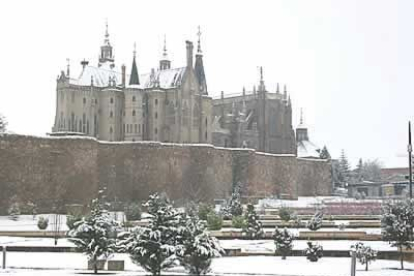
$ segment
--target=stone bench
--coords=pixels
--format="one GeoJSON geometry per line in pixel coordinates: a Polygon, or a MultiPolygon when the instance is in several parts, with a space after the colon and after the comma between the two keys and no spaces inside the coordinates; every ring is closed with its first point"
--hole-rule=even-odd
{"type": "Polygon", "coordinates": [[[108,263],[108,271],[124,271],[124,261],[122,260],[109,260],[108,263]]]}

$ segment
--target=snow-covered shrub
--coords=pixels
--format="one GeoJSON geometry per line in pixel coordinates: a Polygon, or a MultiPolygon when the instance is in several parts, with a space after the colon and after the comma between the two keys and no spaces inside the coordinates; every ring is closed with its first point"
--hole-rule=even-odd
{"type": "Polygon", "coordinates": [[[301,219],[295,211],[290,217],[291,217],[291,226],[296,228],[300,228],[302,225],[302,221],[301,219]]]}
{"type": "Polygon", "coordinates": [[[279,212],[279,216],[281,219],[282,220],[288,222],[291,218],[292,213],[293,213],[291,209],[287,207],[282,206],[281,208],[280,206],[279,212]]]}
{"type": "Polygon", "coordinates": [[[25,214],[29,214],[33,216],[33,219],[35,219],[35,217],[37,214],[37,205],[34,203],[30,201],[28,201],[23,207],[22,213],[25,214]]]}
{"type": "Polygon", "coordinates": [[[259,217],[256,213],[253,205],[248,203],[247,208],[245,215],[246,225],[243,229],[242,231],[248,238],[252,239],[256,239],[261,238],[264,236],[264,232],[262,228],[261,222],[259,221],[259,217]]]}
{"type": "Polygon", "coordinates": [[[346,226],[344,223],[340,223],[338,226],[338,229],[342,231],[345,230],[346,226]]]}
{"type": "Polygon", "coordinates": [[[231,198],[229,203],[224,209],[222,212],[222,215],[224,219],[232,219],[233,216],[240,216],[243,214],[243,210],[241,202],[241,187],[240,183],[237,183],[234,187],[231,198]]]}
{"type": "Polygon", "coordinates": [[[218,240],[210,235],[207,231],[205,222],[200,220],[194,216],[186,216],[180,220],[180,225],[178,229],[178,240],[177,238],[178,246],[177,255],[182,266],[188,271],[190,275],[203,275],[209,272],[212,258],[221,256],[225,252],[220,246],[218,240]]]}
{"type": "Polygon", "coordinates": [[[354,245],[350,247],[353,248],[354,248],[356,252],[356,256],[360,263],[363,265],[365,264],[365,270],[368,271],[368,267],[370,262],[375,261],[377,257],[377,251],[372,249],[370,246],[366,246],[361,242],[359,242],[354,245]]]}
{"type": "Polygon", "coordinates": [[[282,259],[286,259],[286,257],[291,251],[293,247],[294,235],[292,234],[285,228],[283,230],[279,230],[278,227],[276,227],[273,234],[273,238],[276,248],[275,254],[280,253],[278,254],[282,255],[282,259]]]}
{"type": "Polygon", "coordinates": [[[212,212],[207,215],[207,221],[208,229],[211,230],[220,230],[222,227],[223,222],[223,218],[218,214],[214,213],[216,212],[212,212]]]}
{"type": "Polygon", "coordinates": [[[232,219],[232,226],[235,228],[241,228],[246,227],[246,221],[244,217],[242,216],[234,216],[232,219]]]}
{"type": "Polygon", "coordinates": [[[414,200],[408,200],[396,202],[388,202],[384,204],[382,212],[381,226],[382,230],[382,239],[389,242],[391,246],[399,248],[400,254],[401,269],[404,269],[404,263],[403,265],[404,258],[403,249],[413,249],[413,238],[414,216],[414,200]]]}
{"type": "Polygon", "coordinates": [[[71,215],[67,215],[66,218],[66,224],[69,229],[70,230],[74,228],[75,227],[75,223],[78,221],[82,220],[83,217],[81,216],[71,215]]]}
{"type": "Polygon", "coordinates": [[[125,240],[121,242],[121,246],[122,250],[128,252],[132,261],[140,266],[153,275],[160,275],[161,271],[172,267],[176,265],[177,259],[176,251],[177,247],[177,233],[178,221],[181,215],[173,207],[170,203],[167,198],[162,198],[157,194],[152,194],[143,206],[147,209],[149,222],[147,226],[139,227],[135,228],[132,234],[127,236],[125,240]]]}
{"type": "Polygon", "coordinates": [[[49,219],[42,216],[41,216],[38,218],[37,225],[40,230],[44,230],[48,227],[49,219]]]}
{"type": "Polygon", "coordinates": [[[211,213],[214,213],[214,209],[213,206],[205,203],[201,203],[199,206],[198,211],[198,215],[200,220],[207,220],[207,216],[211,213]]]}
{"type": "Polygon", "coordinates": [[[135,203],[131,203],[127,205],[126,205],[124,210],[126,218],[129,221],[133,221],[140,220],[141,218],[141,208],[139,204],[135,203]]]}
{"type": "Polygon", "coordinates": [[[323,213],[321,212],[316,212],[312,218],[308,222],[307,226],[310,230],[315,231],[321,228],[322,226],[323,217],[323,213]]]}
{"type": "Polygon", "coordinates": [[[107,210],[108,205],[105,203],[104,190],[100,190],[99,193],[98,198],[92,200],[91,207],[91,214],[81,220],[74,223],[74,228],[69,231],[69,240],[75,244],[81,251],[88,255],[89,260],[93,262],[95,275],[98,271],[97,261],[99,257],[109,258],[116,250],[116,238],[118,225],[112,218],[107,210]]]}
{"type": "Polygon", "coordinates": [[[317,244],[313,245],[311,241],[307,242],[308,247],[304,250],[304,253],[309,261],[314,262],[316,262],[320,259],[318,258],[322,258],[323,254],[323,247],[317,244]]]}
{"type": "Polygon", "coordinates": [[[19,219],[19,216],[21,213],[19,205],[17,202],[13,202],[10,206],[8,210],[8,214],[10,219],[15,221],[19,219]]]}

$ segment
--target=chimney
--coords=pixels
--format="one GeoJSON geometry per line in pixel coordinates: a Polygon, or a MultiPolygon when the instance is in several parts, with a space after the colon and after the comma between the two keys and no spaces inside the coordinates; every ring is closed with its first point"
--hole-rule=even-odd
{"type": "Polygon", "coordinates": [[[126,81],[126,66],[123,64],[121,68],[122,72],[122,86],[125,87],[126,81]]]}
{"type": "Polygon", "coordinates": [[[187,67],[190,68],[193,66],[193,43],[190,41],[186,41],[187,58],[187,67]]]}

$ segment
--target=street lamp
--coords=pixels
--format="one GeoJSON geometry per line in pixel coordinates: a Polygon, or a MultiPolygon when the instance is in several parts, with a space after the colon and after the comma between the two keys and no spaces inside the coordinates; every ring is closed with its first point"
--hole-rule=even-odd
{"type": "Polygon", "coordinates": [[[409,165],[409,189],[410,199],[412,199],[412,152],[411,135],[411,123],[409,120],[408,129],[408,141],[409,141],[408,145],[408,149],[409,165]]]}

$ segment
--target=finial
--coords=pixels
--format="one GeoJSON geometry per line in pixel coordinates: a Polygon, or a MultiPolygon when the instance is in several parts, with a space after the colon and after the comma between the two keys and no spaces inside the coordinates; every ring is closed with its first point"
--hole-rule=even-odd
{"type": "Polygon", "coordinates": [[[284,88],[284,92],[286,95],[287,91],[287,87],[285,83],[284,88]]]}
{"type": "Polygon", "coordinates": [[[70,59],[68,58],[66,59],[67,63],[67,77],[71,76],[70,75],[70,59]]]}
{"type": "Polygon", "coordinates": [[[285,84],[284,87],[284,97],[283,95],[285,101],[287,98],[287,89],[285,84]]]}
{"type": "Polygon", "coordinates": [[[91,79],[91,86],[95,85],[94,84],[94,79],[92,74],[91,79]]]}
{"type": "Polygon", "coordinates": [[[201,30],[199,25],[198,28],[198,33],[197,31],[198,38],[198,42],[197,53],[200,54],[202,53],[201,48],[201,33],[202,35],[201,30]]]}
{"type": "Polygon", "coordinates": [[[163,57],[166,58],[167,57],[167,53],[166,40],[166,36],[164,33],[164,40],[163,53],[163,57]]]}
{"type": "Polygon", "coordinates": [[[300,125],[304,124],[303,123],[303,110],[301,107],[300,112],[300,125]]]}
{"type": "Polygon", "coordinates": [[[279,95],[280,92],[279,87],[279,83],[277,83],[277,89],[276,91],[279,95]]]}
{"type": "Polygon", "coordinates": [[[135,59],[136,55],[136,42],[134,42],[133,52],[133,56],[135,59]]]}
{"type": "Polygon", "coordinates": [[[263,79],[263,68],[264,67],[260,66],[260,80],[262,83],[263,79]]]}
{"type": "Polygon", "coordinates": [[[105,37],[108,38],[109,37],[108,24],[108,20],[106,17],[105,26],[106,26],[105,37]]]}

